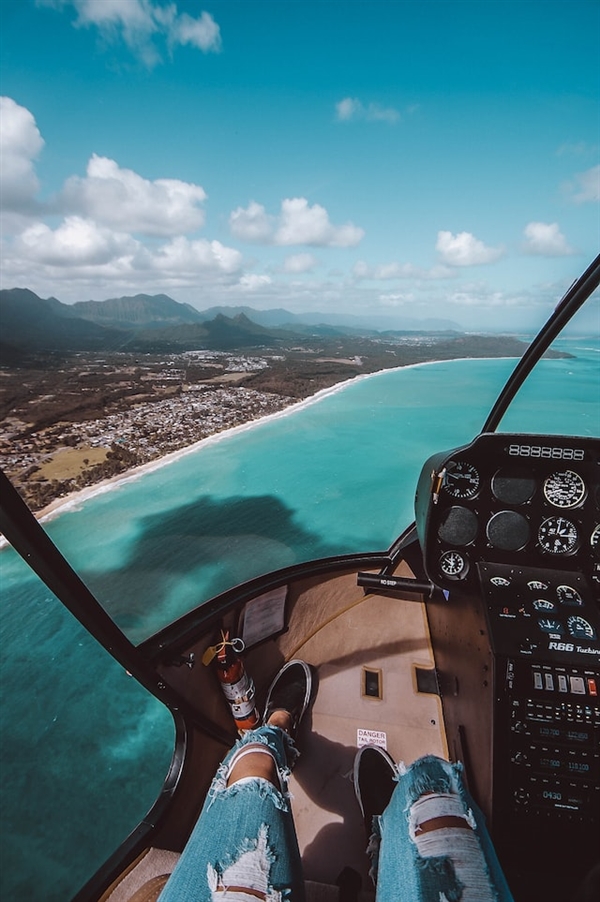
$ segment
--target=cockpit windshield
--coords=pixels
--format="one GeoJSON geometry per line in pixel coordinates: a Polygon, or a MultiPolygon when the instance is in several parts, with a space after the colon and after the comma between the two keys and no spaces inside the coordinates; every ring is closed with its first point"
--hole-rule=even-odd
{"type": "MultiPolygon", "coordinates": [[[[517,363],[516,357],[443,360],[386,371],[352,381],[243,430],[219,436],[160,466],[151,467],[69,504],[46,523],[50,536],[115,622],[135,644],[141,642],[204,602],[250,579],[310,560],[388,548],[412,520],[414,491],[423,460],[441,448],[451,448],[468,442],[482,430],[488,412],[517,363]]],[[[500,423],[499,431],[592,436],[600,435],[599,296],[590,299],[533,370],[500,423]]],[[[6,581],[29,581],[22,562],[7,548],[2,562],[6,581]]],[[[525,349],[532,336],[519,336],[525,349]]]]}
{"type": "Polygon", "coordinates": [[[522,386],[499,425],[498,431],[575,436],[600,436],[600,295],[597,291],[578,312],[542,358],[522,386]]]}

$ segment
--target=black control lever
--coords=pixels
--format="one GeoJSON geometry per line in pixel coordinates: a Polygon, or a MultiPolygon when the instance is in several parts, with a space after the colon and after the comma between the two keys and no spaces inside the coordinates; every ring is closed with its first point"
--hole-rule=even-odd
{"type": "Polygon", "coordinates": [[[357,573],[357,584],[378,594],[390,595],[393,597],[400,592],[404,593],[407,592],[425,595],[426,598],[431,598],[436,588],[434,584],[428,580],[419,580],[411,578],[380,574],[376,574],[364,572],[357,573]]]}

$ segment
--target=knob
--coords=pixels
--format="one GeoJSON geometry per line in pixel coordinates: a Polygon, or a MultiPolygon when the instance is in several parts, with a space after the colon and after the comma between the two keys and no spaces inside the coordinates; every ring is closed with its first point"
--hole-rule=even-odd
{"type": "Polygon", "coordinates": [[[518,787],[514,792],[514,797],[517,804],[522,805],[528,805],[530,796],[528,791],[521,787],[518,787]]]}

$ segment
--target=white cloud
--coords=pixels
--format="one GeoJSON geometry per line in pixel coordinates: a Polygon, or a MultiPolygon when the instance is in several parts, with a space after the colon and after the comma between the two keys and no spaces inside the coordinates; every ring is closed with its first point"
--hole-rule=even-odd
{"type": "Polygon", "coordinates": [[[445,279],[454,277],[455,271],[450,267],[443,265],[435,265],[427,270],[410,263],[401,264],[396,262],[382,264],[372,267],[362,260],[356,263],[353,268],[353,275],[356,280],[362,280],[366,279],[383,281],[395,279],[408,279],[431,280],[445,279]]]}
{"type": "MultiPolygon", "coordinates": [[[[220,29],[218,25],[209,13],[203,11],[198,18],[194,19],[189,14],[185,13],[175,16],[170,26],[168,37],[170,44],[192,45],[204,52],[218,52],[221,48],[221,42],[220,29]]],[[[175,9],[171,5],[168,9],[175,9]]]]}
{"type": "Polygon", "coordinates": [[[487,246],[481,241],[468,232],[462,232],[455,235],[448,231],[439,231],[436,244],[436,248],[443,262],[450,266],[469,266],[492,263],[499,259],[503,254],[503,250],[499,248],[492,248],[487,246]]]}
{"type": "Polygon", "coordinates": [[[91,221],[74,216],[68,218],[54,231],[42,222],[31,225],[17,239],[16,245],[31,261],[52,266],[91,265],[104,265],[117,257],[130,256],[139,248],[139,244],[131,236],[101,227],[91,221]]]}
{"type": "Polygon", "coordinates": [[[79,292],[87,285],[94,291],[125,292],[132,289],[138,290],[187,286],[196,289],[200,283],[204,289],[230,283],[237,277],[241,269],[242,257],[240,252],[217,241],[189,240],[181,235],[155,249],[146,246],[128,234],[111,230],[92,221],[70,216],[54,230],[40,222],[30,226],[12,243],[4,242],[2,250],[4,283],[25,284],[45,296],[50,292],[62,298],[80,299],[79,292]]]}
{"type": "Polygon", "coordinates": [[[272,280],[270,276],[262,274],[245,274],[239,280],[239,285],[243,291],[253,292],[272,284],[272,280]]]}
{"type": "Polygon", "coordinates": [[[557,223],[529,222],[524,231],[525,239],[523,246],[524,253],[551,257],[566,256],[574,253],[573,249],[569,246],[557,223]]]}
{"type": "Polygon", "coordinates": [[[600,201],[600,164],[583,172],[577,173],[574,177],[574,181],[565,186],[568,194],[573,202],[577,204],[600,201]]]}
{"type": "Polygon", "coordinates": [[[415,299],[415,295],[409,291],[408,293],[403,293],[383,294],[379,295],[379,301],[383,307],[400,307],[408,304],[410,305],[414,303],[415,299]]]}
{"type": "Polygon", "coordinates": [[[298,244],[345,247],[356,246],[364,235],[364,231],[350,223],[340,226],[334,226],[330,223],[327,212],[323,207],[317,204],[310,206],[305,198],[284,199],[282,205],[279,226],[275,235],[275,243],[281,245],[294,245],[298,244]]]}
{"type": "Polygon", "coordinates": [[[153,258],[152,265],[157,270],[175,273],[198,273],[210,271],[228,274],[237,272],[241,268],[242,256],[239,251],[225,246],[217,240],[209,241],[202,239],[192,241],[183,236],[178,236],[168,243],[159,248],[153,258]]]}
{"type": "Polygon", "coordinates": [[[148,0],[37,0],[38,5],[49,6],[61,10],[72,6],[76,12],[75,27],[96,27],[106,41],[122,39],[126,45],[148,65],[152,66],[160,61],[161,55],[156,45],[157,39],[163,38],[170,47],[189,44],[205,52],[219,52],[221,48],[220,28],[209,13],[204,11],[195,19],[187,13],[179,13],[175,2],[164,5],[148,0]]]}
{"type": "Polygon", "coordinates": [[[42,150],[44,143],[33,116],[30,111],[16,103],[12,98],[3,96],[0,100],[0,199],[4,211],[26,212],[33,208],[33,200],[39,189],[39,184],[34,167],[34,161],[42,150]]]}
{"type": "Polygon", "coordinates": [[[160,179],[150,182],[131,170],[120,168],[116,162],[107,158],[93,155],[88,164],[86,178],[73,176],[66,183],[59,200],[62,209],[131,232],[166,236],[195,230],[204,224],[204,211],[198,207],[207,198],[203,187],[173,179],[160,179]]]}
{"type": "Polygon", "coordinates": [[[299,245],[338,247],[349,247],[356,246],[364,235],[364,231],[350,223],[340,226],[335,226],[330,222],[328,214],[324,207],[317,204],[310,206],[305,198],[283,199],[279,216],[275,217],[268,215],[264,207],[253,200],[246,209],[238,208],[230,215],[229,223],[232,234],[236,237],[246,241],[284,246],[299,245]]]}
{"type": "Polygon", "coordinates": [[[290,255],[285,259],[283,267],[284,272],[288,273],[297,274],[312,271],[318,264],[318,262],[312,254],[306,253],[299,253],[301,254],[290,255]]]}
{"type": "Polygon", "coordinates": [[[273,217],[269,216],[263,206],[252,200],[246,209],[239,207],[230,214],[229,221],[230,229],[233,235],[242,240],[255,243],[270,243],[273,230],[273,217]]]}
{"type": "Polygon", "coordinates": [[[376,103],[371,102],[365,106],[358,98],[347,97],[336,103],[336,120],[345,122],[358,120],[373,121],[384,121],[392,124],[400,120],[401,117],[399,111],[390,107],[383,107],[376,103]]]}

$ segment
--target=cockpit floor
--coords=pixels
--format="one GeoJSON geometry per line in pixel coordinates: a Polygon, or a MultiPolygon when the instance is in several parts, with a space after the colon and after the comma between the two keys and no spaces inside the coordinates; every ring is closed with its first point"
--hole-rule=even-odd
{"type": "Polygon", "coordinates": [[[366,595],[363,602],[343,613],[308,640],[296,655],[315,665],[318,676],[318,690],[312,710],[298,737],[301,756],[292,775],[293,810],[307,880],[334,885],[340,873],[347,866],[361,874],[363,891],[372,891],[373,885],[368,875],[369,863],[365,852],[367,840],[360,810],[354,792],[352,775],[355,755],[360,744],[383,744],[395,760],[408,763],[425,754],[447,755],[440,700],[437,694],[420,692],[417,682],[417,668],[430,672],[434,664],[424,607],[421,603],[366,595]],[[365,669],[371,673],[370,682],[379,683],[380,697],[365,695],[365,669]]]}

